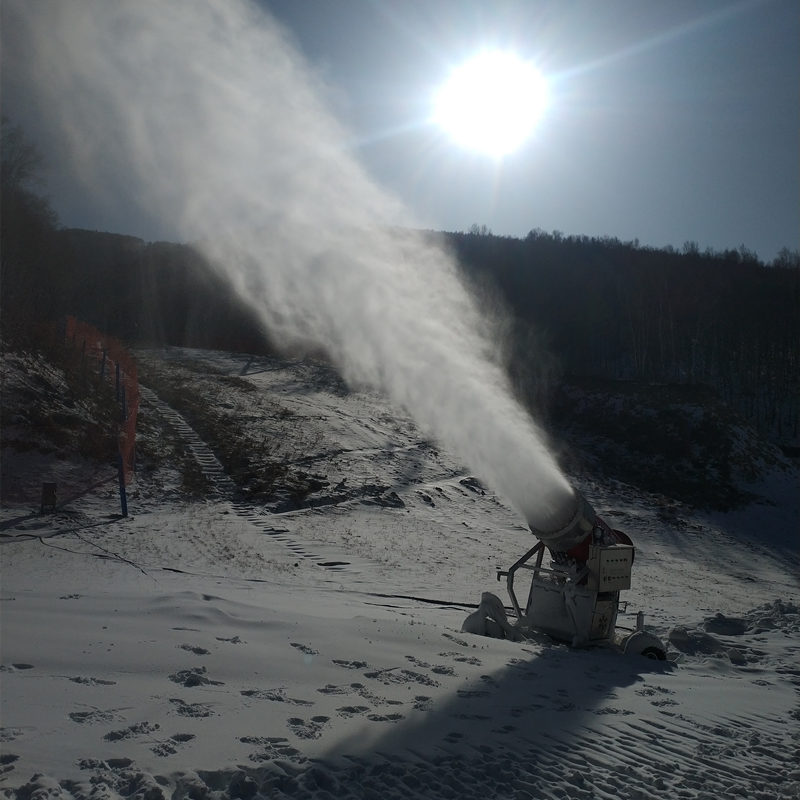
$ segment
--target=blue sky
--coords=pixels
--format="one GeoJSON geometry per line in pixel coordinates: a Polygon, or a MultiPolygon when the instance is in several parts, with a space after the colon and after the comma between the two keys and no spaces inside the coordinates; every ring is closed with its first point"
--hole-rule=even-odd
{"type": "Polygon", "coordinates": [[[424,222],[437,229],[460,230],[483,223],[498,234],[525,235],[531,228],[633,239],[655,246],[682,246],[688,239],[719,250],[744,244],[769,261],[781,247],[800,247],[800,9],[794,0],[750,2],[623,0],[491,1],[462,0],[263,0],[263,4],[293,33],[301,50],[330,84],[337,113],[354,131],[353,146],[376,179],[402,196],[424,222]],[[535,62],[550,84],[551,104],[525,147],[499,162],[458,149],[429,120],[431,94],[453,66],[484,47],[508,48],[535,62]]]}
{"type": "MultiPolygon", "coordinates": [[[[523,236],[532,229],[634,240],[657,247],[696,241],[702,250],[747,247],[769,262],[782,247],[800,248],[800,10],[794,0],[317,0],[251,0],[280,23],[324,86],[325,101],[348,131],[347,147],[379,185],[402,199],[423,228],[466,231],[472,224],[487,225],[495,234],[523,236]],[[549,103],[531,137],[517,150],[500,160],[460,149],[431,119],[433,94],[454,67],[485,48],[502,48],[534,62],[549,84],[549,103]]],[[[64,225],[110,230],[154,239],[163,234],[133,208],[110,213],[107,202],[81,189],[50,112],[24,82],[15,84],[15,72],[24,72],[25,51],[13,47],[13,25],[3,24],[3,113],[20,124],[39,145],[47,161],[46,189],[64,225]]]]}

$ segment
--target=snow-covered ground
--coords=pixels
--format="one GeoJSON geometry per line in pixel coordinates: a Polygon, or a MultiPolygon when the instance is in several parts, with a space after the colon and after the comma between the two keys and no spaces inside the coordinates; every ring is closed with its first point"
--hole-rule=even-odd
{"type": "Polygon", "coordinates": [[[772,500],[728,515],[694,513],[621,485],[583,481],[579,486],[602,516],[634,538],[637,554],[624,625],[643,609],[648,627],[671,644],[667,664],[600,649],[574,650],[542,637],[520,644],[463,634],[459,626],[486,589],[506,598],[495,572],[512,564],[534,541],[516,511],[445,454],[420,437],[407,417],[372,394],[342,392],[311,366],[197,351],[141,354],[193,365],[196,393],[207,368],[205,403],[224,405],[234,422],[275,438],[275,450],[328,482],[312,507],[283,511],[242,499],[209,449],[174,412],[146,391],[140,413],[147,430],[173,430],[200,465],[210,486],[205,499],[187,503],[175,489],[178,477],[162,466],[129,489],[129,518],[120,518],[113,480],[44,517],[32,505],[3,507],[0,519],[2,579],[0,594],[0,791],[10,798],[131,797],[466,798],[800,798],[800,603],[797,472],[777,472],[757,490],[772,500]],[[225,376],[236,379],[227,398],[218,389],[225,376]]]}

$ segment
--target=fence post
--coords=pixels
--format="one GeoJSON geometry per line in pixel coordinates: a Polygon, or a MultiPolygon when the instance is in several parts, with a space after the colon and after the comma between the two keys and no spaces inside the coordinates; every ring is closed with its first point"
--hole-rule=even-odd
{"type": "MultiPolygon", "coordinates": [[[[130,357],[115,340],[107,341],[104,335],[92,326],[79,322],[76,318],[69,316],[64,319],[63,325],[64,337],[69,337],[74,347],[80,343],[81,370],[84,386],[87,382],[87,363],[89,354],[96,358],[99,350],[101,355],[99,368],[101,383],[104,379],[112,361],[115,366],[115,387],[116,401],[120,406],[120,420],[118,430],[118,442],[117,465],[122,517],[128,517],[126,482],[130,474],[135,468],[135,430],[139,399],[138,385],[135,366],[130,357]],[[87,336],[97,343],[88,347],[89,342],[87,336]]],[[[49,506],[48,497],[43,486],[42,510],[49,506]]]]}
{"type": "Polygon", "coordinates": [[[122,451],[118,451],[118,475],[121,509],[122,517],[128,517],[127,500],[125,481],[125,474],[122,451]]]}

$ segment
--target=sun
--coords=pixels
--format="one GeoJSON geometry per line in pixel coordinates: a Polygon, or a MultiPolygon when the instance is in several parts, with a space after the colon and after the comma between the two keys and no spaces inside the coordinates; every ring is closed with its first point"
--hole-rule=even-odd
{"type": "Polygon", "coordinates": [[[436,93],[434,99],[433,119],[459,146],[495,157],[501,157],[517,150],[532,133],[547,104],[547,83],[534,64],[509,51],[493,50],[482,52],[455,68],[436,93]]]}

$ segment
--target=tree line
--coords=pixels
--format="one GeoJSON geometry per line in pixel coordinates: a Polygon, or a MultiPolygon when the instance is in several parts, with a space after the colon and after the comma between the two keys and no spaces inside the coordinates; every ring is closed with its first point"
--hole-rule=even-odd
{"type": "Polygon", "coordinates": [[[797,441],[800,403],[800,254],[785,249],[768,265],[746,249],[702,252],[691,242],[681,250],[649,248],[607,237],[565,236],[533,229],[524,239],[495,236],[485,230],[447,234],[463,268],[475,279],[496,286],[515,321],[514,330],[526,332],[512,342],[515,361],[523,361],[530,328],[557,358],[561,370],[568,375],[663,384],[704,385],[712,388],[751,422],[780,441],[797,441]]]}

